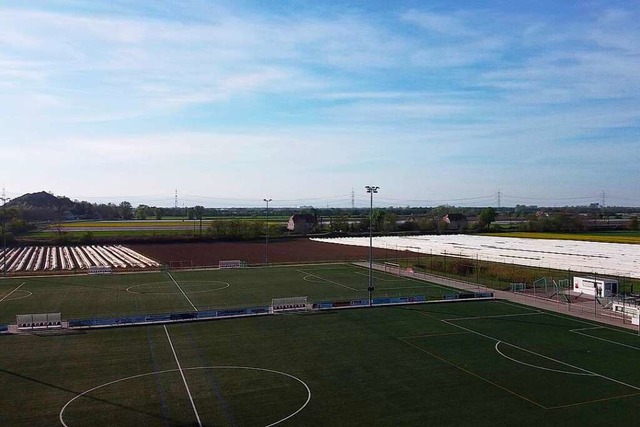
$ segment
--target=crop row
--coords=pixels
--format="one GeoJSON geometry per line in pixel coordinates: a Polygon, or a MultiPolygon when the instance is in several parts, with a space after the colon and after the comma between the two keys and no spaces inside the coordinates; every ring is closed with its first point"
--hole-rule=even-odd
{"type": "Polygon", "coordinates": [[[0,249],[0,268],[6,267],[7,272],[29,272],[86,269],[90,267],[139,268],[160,267],[159,263],[139,253],[121,245],[111,245],[105,246],[93,245],[91,246],[61,247],[37,247],[33,246],[7,249],[6,254],[0,249]]]}

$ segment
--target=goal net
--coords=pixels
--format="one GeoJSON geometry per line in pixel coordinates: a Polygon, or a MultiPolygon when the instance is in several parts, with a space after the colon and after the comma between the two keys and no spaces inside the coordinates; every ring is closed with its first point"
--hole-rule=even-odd
{"type": "Polygon", "coordinates": [[[274,312],[297,311],[304,311],[310,309],[310,306],[308,302],[308,297],[304,296],[305,297],[297,297],[275,298],[272,299],[271,311],[274,312]]]}
{"type": "Polygon", "coordinates": [[[384,262],[384,271],[391,274],[400,275],[401,273],[401,269],[400,264],[388,262],[384,262]]]}
{"type": "Polygon", "coordinates": [[[88,269],[88,274],[93,275],[112,274],[112,267],[107,265],[101,265],[97,266],[90,266],[88,269]]]}
{"type": "Polygon", "coordinates": [[[219,268],[222,269],[241,268],[245,267],[245,262],[244,262],[240,260],[222,260],[220,261],[219,262],[219,268]]]}

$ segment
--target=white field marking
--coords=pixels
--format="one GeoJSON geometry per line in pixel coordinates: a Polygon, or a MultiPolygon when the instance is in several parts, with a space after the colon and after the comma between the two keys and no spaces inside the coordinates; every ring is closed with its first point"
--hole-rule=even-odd
{"type": "Polygon", "coordinates": [[[603,329],[601,328],[584,328],[582,329],[574,329],[569,331],[573,333],[574,333],[594,339],[603,341],[616,345],[628,348],[635,350],[640,351],[640,347],[638,347],[626,344],[621,343],[607,339],[590,335],[585,333],[580,332],[584,330],[603,329]]]}
{"type": "Polygon", "coordinates": [[[320,279],[326,282],[331,283],[350,290],[356,291],[360,291],[360,290],[340,283],[330,280],[314,274],[300,270],[296,270],[299,272],[308,276],[315,277],[320,279]]]}
{"type": "Polygon", "coordinates": [[[6,295],[1,299],[0,298],[0,302],[4,301],[7,298],[21,287],[27,282],[24,282],[18,286],[6,295]]]}
{"type": "MultiPolygon", "coordinates": [[[[130,286],[125,289],[127,292],[135,294],[176,294],[176,292],[152,292],[154,291],[146,292],[137,292],[130,289],[144,286],[155,285],[168,283],[170,282],[153,282],[151,283],[146,283],[135,285],[130,286]]],[[[230,285],[229,283],[220,281],[183,281],[182,284],[197,283],[219,283],[225,285],[219,288],[209,289],[201,291],[195,291],[189,292],[193,294],[204,293],[212,292],[228,288],[230,285]]]]}
{"type": "Polygon", "coordinates": [[[10,301],[14,301],[26,298],[31,296],[34,294],[30,291],[22,290],[21,290],[17,292],[24,293],[22,296],[18,296],[13,298],[4,299],[3,297],[3,301],[9,302],[10,301]]]}
{"type": "Polygon", "coordinates": [[[201,421],[196,407],[187,382],[185,377],[175,350],[173,345],[169,334],[166,325],[164,325],[164,329],[178,368],[180,374],[183,380],[183,382],[193,409],[199,426],[202,427],[202,423],[201,421]]]}
{"type": "Polygon", "coordinates": [[[415,289],[424,289],[429,287],[427,286],[407,286],[405,287],[401,287],[381,288],[377,288],[375,289],[379,291],[394,290],[415,289]]]}
{"type": "MultiPolygon", "coordinates": [[[[249,370],[260,371],[279,374],[294,379],[303,385],[307,391],[307,398],[304,404],[293,413],[281,419],[266,426],[266,427],[270,427],[289,419],[304,409],[311,400],[311,390],[305,382],[295,376],[279,371],[255,367],[235,366],[206,366],[202,367],[193,367],[183,369],[186,371],[212,369],[228,369],[249,370]]],[[[77,395],[67,402],[61,410],[59,414],[59,420],[64,427],[70,427],[64,422],[63,415],[65,410],[76,400],[96,390],[107,387],[111,385],[130,380],[148,376],[177,372],[179,369],[169,369],[171,370],[154,371],[122,378],[99,385],[83,392],[77,395]]]]}
{"type": "MultiPolygon", "coordinates": [[[[402,278],[397,278],[396,280],[395,275],[393,279],[389,279],[383,278],[380,276],[373,275],[373,276],[377,281],[390,282],[395,282],[402,281],[402,278]]],[[[358,271],[354,273],[362,276],[368,277],[368,274],[366,274],[358,271]]]]}
{"type": "Polygon", "coordinates": [[[279,420],[267,425],[266,427],[270,427],[280,423],[291,418],[297,414],[305,408],[311,399],[311,390],[305,382],[298,378],[290,374],[284,372],[263,368],[250,367],[238,366],[216,366],[214,367],[197,367],[187,368],[184,370],[211,369],[240,369],[260,371],[265,372],[274,373],[288,377],[295,380],[299,382],[304,386],[307,391],[307,398],[305,402],[301,407],[291,414],[279,420]]]}
{"type": "Polygon", "coordinates": [[[452,292],[456,292],[462,290],[456,288],[431,282],[426,279],[423,280],[415,277],[403,276],[399,276],[406,280],[411,282],[420,283],[425,283],[429,285],[428,287],[435,288],[439,288],[452,292]]]}
{"type": "Polygon", "coordinates": [[[167,273],[171,279],[175,284],[181,292],[186,299],[196,312],[198,312],[198,310],[183,290],[178,283],[168,271],[167,272],[167,273]]]}
{"type": "Polygon", "coordinates": [[[514,314],[494,315],[487,316],[467,317],[451,318],[447,319],[443,319],[443,321],[447,321],[470,320],[484,319],[499,318],[514,317],[547,314],[543,312],[535,312],[533,313],[518,313],[514,314]]]}
{"type": "MultiPolygon", "coordinates": [[[[606,326],[601,324],[595,323],[578,318],[567,315],[560,314],[549,311],[543,311],[546,315],[555,317],[566,320],[573,321],[584,324],[589,325],[593,328],[598,328],[605,329],[629,335],[637,336],[636,332],[627,331],[623,331],[606,326]]],[[[523,305],[514,304],[509,302],[496,300],[496,302],[522,308],[522,309],[537,310],[533,308],[529,308],[523,305]]],[[[580,329],[581,330],[585,330],[588,328],[580,329]]]]}
{"type": "Polygon", "coordinates": [[[442,333],[438,333],[419,335],[403,337],[402,337],[397,338],[401,340],[410,339],[427,338],[445,336],[470,334],[470,332],[464,332],[456,332],[442,333]]]}
{"type": "Polygon", "coordinates": [[[533,308],[526,305],[515,304],[508,301],[502,300],[496,300],[496,303],[498,303],[514,307],[521,309],[538,312],[543,312],[537,308],[533,308]]]}
{"type": "Polygon", "coordinates": [[[447,359],[430,352],[429,351],[410,342],[402,339],[398,339],[402,342],[449,365],[454,367],[459,370],[479,379],[510,394],[515,396],[528,402],[540,408],[545,409],[549,409],[544,406],[501,385],[481,376],[480,375],[454,363],[447,359]]]}
{"type": "MultiPolygon", "coordinates": [[[[503,341],[507,345],[511,346],[515,348],[532,354],[545,359],[570,367],[574,369],[589,373],[602,378],[636,390],[640,390],[640,387],[628,384],[612,378],[584,369],[579,367],[535,352],[503,341]]],[[[447,324],[471,332],[478,335],[494,341],[500,341],[500,340],[482,333],[475,331],[445,320],[441,321],[447,324]]]]}
{"type": "Polygon", "coordinates": [[[574,329],[570,330],[572,332],[577,331],[592,330],[601,329],[605,329],[601,326],[592,326],[594,327],[590,327],[574,329]]]}
{"type": "Polygon", "coordinates": [[[495,347],[496,352],[505,358],[519,364],[533,368],[548,371],[565,374],[571,375],[588,376],[598,376],[592,373],[578,372],[573,372],[553,369],[531,364],[515,359],[506,355],[499,350],[499,345],[502,341],[497,341],[495,347]]]}

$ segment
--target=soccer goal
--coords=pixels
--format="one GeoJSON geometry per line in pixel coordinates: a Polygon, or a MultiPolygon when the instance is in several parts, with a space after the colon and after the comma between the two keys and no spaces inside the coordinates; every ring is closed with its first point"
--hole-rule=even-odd
{"type": "Polygon", "coordinates": [[[246,262],[239,260],[222,260],[220,261],[219,262],[219,268],[221,269],[225,269],[242,268],[246,266],[246,262]]]}
{"type": "Polygon", "coordinates": [[[384,265],[384,272],[389,273],[396,275],[400,275],[401,273],[401,268],[399,264],[390,262],[385,262],[384,265]]]}
{"type": "Polygon", "coordinates": [[[526,284],[524,283],[511,283],[510,286],[511,292],[522,292],[526,290],[526,284]]]}
{"type": "Polygon", "coordinates": [[[88,274],[93,275],[98,275],[111,274],[113,273],[112,268],[111,266],[105,265],[100,265],[98,266],[90,266],[88,269],[88,274]]]}
{"type": "Polygon", "coordinates": [[[275,298],[272,299],[271,310],[272,313],[294,311],[305,311],[311,308],[311,306],[308,302],[308,297],[304,296],[305,297],[297,297],[275,298]]]}

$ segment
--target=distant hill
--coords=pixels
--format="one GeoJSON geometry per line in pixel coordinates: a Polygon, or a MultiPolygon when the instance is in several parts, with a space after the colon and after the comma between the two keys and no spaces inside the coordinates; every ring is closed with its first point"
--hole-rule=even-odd
{"type": "Polygon", "coordinates": [[[7,203],[7,207],[19,207],[23,209],[57,209],[64,208],[68,209],[74,205],[72,201],[66,197],[57,197],[45,191],[34,193],[28,193],[13,199],[7,203]]]}

